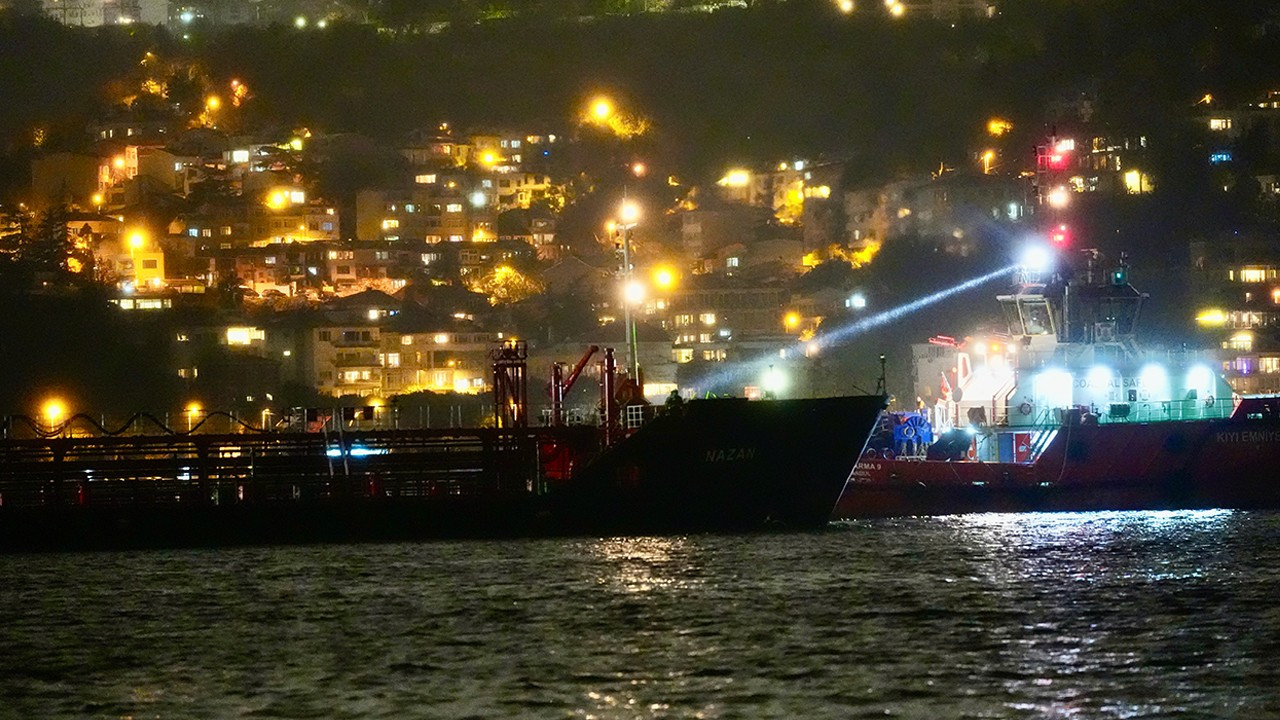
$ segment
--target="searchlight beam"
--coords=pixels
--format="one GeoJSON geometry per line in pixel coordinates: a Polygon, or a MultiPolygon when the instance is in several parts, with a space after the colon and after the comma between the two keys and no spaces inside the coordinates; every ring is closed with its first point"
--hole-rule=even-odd
{"type": "MultiPolygon", "coordinates": [[[[1002,277],[1007,277],[1021,266],[1019,262],[1002,268],[873,315],[807,341],[796,343],[788,352],[820,351],[853,339],[861,335],[951,297],[1002,277]]],[[[750,362],[742,363],[720,370],[706,378],[701,384],[708,388],[717,387],[738,377],[757,379],[777,358],[772,355],[750,362]]]]}

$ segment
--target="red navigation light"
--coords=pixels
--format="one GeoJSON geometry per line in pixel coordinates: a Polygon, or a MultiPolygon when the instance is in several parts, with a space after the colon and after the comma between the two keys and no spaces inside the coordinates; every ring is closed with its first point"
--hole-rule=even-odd
{"type": "Polygon", "coordinates": [[[1048,164],[1051,169],[1059,170],[1067,168],[1068,164],[1067,156],[1062,153],[1055,152],[1048,155],[1048,164]]]}
{"type": "Polygon", "coordinates": [[[1054,244],[1059,245],[1066,244],[1070,238],[1070,230],[1066,224],[1061,224],[1050,230],[1050,239],[1054,244]]]}

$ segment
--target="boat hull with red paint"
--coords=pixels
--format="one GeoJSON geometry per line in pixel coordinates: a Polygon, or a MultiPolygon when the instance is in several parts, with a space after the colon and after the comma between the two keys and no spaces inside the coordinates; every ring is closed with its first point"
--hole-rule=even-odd
{"type": "Polygon", "coordinates": [[[1239,411],[1231,419],[1098,425],[1064,425],[1033,463],[1014,463],[866,458],[860,460],[838,504],[836,518],[850,518],[990,512],[1069,511],[1202,508],[1280,508],[1280,418],[1265,413],[1253,418],[1239,411]]]}

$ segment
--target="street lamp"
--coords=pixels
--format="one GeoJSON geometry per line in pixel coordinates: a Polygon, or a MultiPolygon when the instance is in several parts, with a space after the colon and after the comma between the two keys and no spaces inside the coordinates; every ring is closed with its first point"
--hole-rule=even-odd
{"type": "Polygon", "coordinates": [[[607,119],[612,115],[614,110],[612,102],[606,97],[601,96],[593,100],[590,109],[590,114],[597,122],[601,122],[607,119]]]}
{"type": "Polygon", "coordinates": [[[144,247],[146,243],[146,235],[140,230],[135,230],[128,236],[127,241],[129,252],[129,258],[133,276],[133,288],[138,288],[140,284],[136,256],[136,252],[144,247]]]}
{"type": "Polygon", "coordinates": [[[188,425],[188,432],[192,432],[195,417],[202,411],[202,406],[196,402],[191,402],[186,407],[186,413],[188,425]]]}
{"type": "Polygon", "coordinates": [[[639,374],[638,352],[636,330],[632,310],[633,285],[631,256],[631,234],[641,215],[640,207],[634,200],[624,199],[620,205],[618,215],[619,221],[617,225],[622,235],[624,307],[624,329],[627,336],[630,372],[633,381],[638,382],[639,374]]]}
{"type": "Polygon", "coordinates": [[[66,414],[66,406],[60,399],[54,398],[50,398],[42,406],[41,413],[51,428],[59,423],[66,414]]]}

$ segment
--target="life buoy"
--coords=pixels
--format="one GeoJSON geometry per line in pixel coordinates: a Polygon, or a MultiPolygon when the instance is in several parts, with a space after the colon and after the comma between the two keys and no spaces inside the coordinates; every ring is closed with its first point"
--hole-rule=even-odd
{"type": "Polygon", "coordinates": [[[1214,406],[1216,401],[1215,396],[1210,395],[1205,398],[1204,404],[1206,408],[1210,408],[1214,406]]]}
{"type": "Polygon", "coordinates": [[[1024,416],[1030,415],[1033,409],[1032,405],[1028,402],[1022,402],[1018,407],[1019,412],[1024,416]]]}

